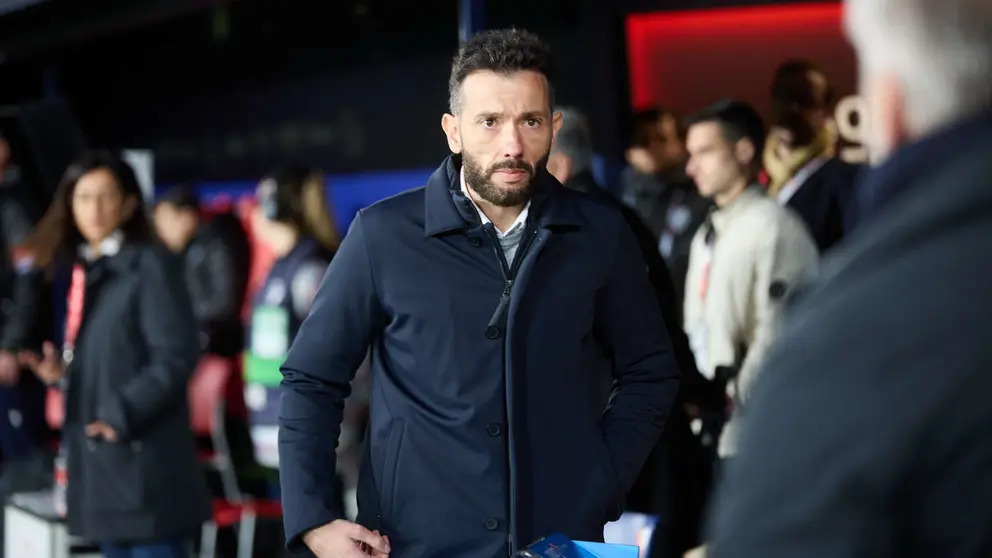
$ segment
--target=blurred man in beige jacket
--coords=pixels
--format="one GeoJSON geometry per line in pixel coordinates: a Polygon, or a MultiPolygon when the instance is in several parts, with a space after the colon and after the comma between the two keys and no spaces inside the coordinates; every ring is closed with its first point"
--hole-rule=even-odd
{"type": "Polygon", "coordinates": [[[784,301],[796,285],[815,271],[818,259],[817,248],[799,217],[770,198],[757,183],[765,133],[761,118],[751,106],[727,100],[707,108],[688,119],[687,147],[691,157],[686,168],[702,195],[713,200],[716,208],[697,232],[692,243],[686,290],[684,320],[699,370],[709,378],[727,382],[728,395],[733,403],[732,415],[720,439],[719,454],[723,460],[735,454],[737,439],[736,415],[747,403],[748,391],[756,376],[762,357],[775,338],[784,301]]]}

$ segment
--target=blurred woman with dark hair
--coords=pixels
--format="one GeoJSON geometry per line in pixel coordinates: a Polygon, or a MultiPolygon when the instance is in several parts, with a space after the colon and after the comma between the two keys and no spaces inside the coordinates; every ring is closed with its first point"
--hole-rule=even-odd
{"type": "MultiPolygon", "coordinates": [[[[300,325],[305,317],[328,264],[339,243],[339,238],[328,208],[323,175],[318,171],[304,167],[294,166],[274,172],[261,180],[257,188],[258,208],[252,216],[252,229],[259,240],[276,255],[276,259],[254,299],[245,362],[246,402],[250,410],[252,427],[257,439],[265,431],[276,432],[280,375],[279,368],[300,325]]],[[[276,466],[275,445],[265,445],[272,451],[262,450],[256,445],[256,457],[263,465],[276,466]]]]}
{"type": "Polygon", "coordinates": [[[67,518],[70,534],[99,543],[106,558],[186,558],[188,540],[211,515],[204,474],[199,467],[189,420],[187,384],[199,357],[198,331],[181,273],[168,253],[155,239],[142,207],[142,195],[132,168],[109,152],[91,152],[68,168],[49,210],[29,243],[37,266],[49,269],[65,263],[73,266],[63,350],[46,342],[42,355],[23,353],[20,360],[48,384],[58,384],[66,394],[62,446],[68,458],[67,518]]]}

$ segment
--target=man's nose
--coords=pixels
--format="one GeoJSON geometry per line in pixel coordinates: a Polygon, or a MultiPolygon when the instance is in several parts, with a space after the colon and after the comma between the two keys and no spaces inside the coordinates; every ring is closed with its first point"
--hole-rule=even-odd
{"type": "Polygon", "coordinates": [[[502,132],[501,142],[503,153],[503,157],[516,159],[522,157],[523,153],[523,144],[520,132],[516,125],[505,127],[502,132]]]}

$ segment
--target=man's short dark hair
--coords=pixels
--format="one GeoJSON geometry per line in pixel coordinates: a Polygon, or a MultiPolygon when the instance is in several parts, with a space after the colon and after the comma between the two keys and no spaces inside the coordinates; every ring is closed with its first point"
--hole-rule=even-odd
{"type": "Polygon", "coordinates": [[[810,79],[810,74],[819,74],[826,77],[826,73],[812,61],[804,59],[792,59],[784,62],[778,67],[773,76],[770,88],[770,97],[773,105],[780,106],[782,110],[792,107],[806,109],[830,107],[835,101],[835,93],[829,82],[823,99],[816,99],[810,79]]]}
{"type": "Polygon", "coordinates": [[[199,211],[199,201],[194,187],[189,184],[181,184],[170,187],[162,195],[157,198],[156,205],[166,203],[178,209],[183,209],[195,211],[199,211]]]}
{"type": "Polygon", "coordinates": [[[708,106],[688,117],[684,123],[684,128],[688,130],[693,125],[710,122],[718,123],[723,136],[730,144],[734,144],[743,139],[749,140],[754,146],[755,153],[752,163],[752,170],[756,171],[760,169],[765,140],[765,127],[762,119],[758,112],[749,104],[734,100],[724,100],[708,106]]]}
{"type": "Polygon", "coordinates": [[[452,114],[458,114],[459,108],[461,85],[468,75],[478,71],[491,71],[498,74],[507,75],[521,71],[533,71],[543,75],[548,81],[550,104],[554,107],[554,94],[552,85],[554,74],[551,50],[538,36],[527,31],[511,28],[485,31],[475,35],[459,49],[453,60],[449,82],[449,109],[452,114]]]}
{"type": "Polygon", "coordinates": [[[666,118],[672,118],[675,122],[678,133],[681,138],[684,134],[684,130],[681,127],[678,117],[673,111],[660,107],[655,107],[636,111],[631,118],[630,125],[631,139],[630,137],[629,147],[634,148],[647,148],[651,142],[653,128],[666,118]]]}

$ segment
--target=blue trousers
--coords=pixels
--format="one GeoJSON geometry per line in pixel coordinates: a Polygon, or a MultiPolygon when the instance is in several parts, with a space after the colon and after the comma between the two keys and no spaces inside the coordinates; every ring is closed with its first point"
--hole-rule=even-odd
{"type": "Polygon", "coordinates": [[[184,539],[171,539],[154,542],[148,542],[133,544],[105,542],[100,544],[100,549],[105,558],[189,558],[188,542],[184,539]]]}

